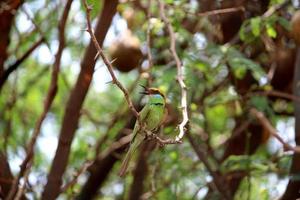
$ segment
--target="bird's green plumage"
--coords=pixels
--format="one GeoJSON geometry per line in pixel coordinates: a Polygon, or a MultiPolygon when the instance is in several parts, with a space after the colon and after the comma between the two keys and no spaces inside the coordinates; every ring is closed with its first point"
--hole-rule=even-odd
{"type": "MultiPolygon", "coordinates": [[[[165,109],[165,99],[163,95],[159,94],[149,94],[149,98],[148,101],[140,113],[140,118],[142,123],[145,127],[145,129],[149,131],[153,131],[159,127],[163,121],[165,109]]],[[[130,147],[122,163],[119,175],[122,176],[126,173],[129,163],[130,160],[136,150],[139,146],[144,140],[146,136],[146,133],[141,131],[140,127],[138,122],[136,120],[135,126],[133,132],[133,136],[131,142],[130,147]]]]}

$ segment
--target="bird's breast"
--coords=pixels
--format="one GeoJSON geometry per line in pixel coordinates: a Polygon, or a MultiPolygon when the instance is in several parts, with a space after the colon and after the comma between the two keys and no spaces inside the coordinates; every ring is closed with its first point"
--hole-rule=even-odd
{"type": "Polygon", "coordinates": [[[146,121],[147,121],[147,127],[149,130],[153,130],[157,128],[160,124],[163,118],[164,114],[164,106],[152,106],[154,107],[150,109],[152,110],[150,111],[146,121]]]}

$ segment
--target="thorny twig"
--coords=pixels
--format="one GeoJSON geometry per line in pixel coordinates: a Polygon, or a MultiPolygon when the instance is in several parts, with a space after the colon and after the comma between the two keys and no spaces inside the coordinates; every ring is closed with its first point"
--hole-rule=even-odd
{"type": "Polygon", "coordinates": [[[184,135],[186,130],[185,126],[186,126],[189,120],[188,118],[187,103],[187,89],[184,81],[183,66],[177,54],[176,49],[176,39],[174,31],[172,26],[168,18],[166,17],[165,12],[165,6],[162,0],[159,0],[159,5],[161,17],[167,27],[169,33],[170,39],[170,50],[173,56],[176,63],[177,71],[177,80],[180,86],[181,90],[181,101],[182,117],[182,121],[179,125],[179,133],[177,137],[176,135],[175,141],[180,142],[182,139],[184,135]]]}
{"type": "Polygon", "coordinates": [[[92,29],[90,17],[90,13],[92,9],[91,6],[88,5],[86,0],[83,0],[83,3],[86,10],[87,28],[87,32],[89,33],[92,40],[96,49],[97,49],[97,53],[95,57],[95,59],[97,59],[99,55],[100,55],[110,74],[112,78],[112,83],[116,85],[123,93],[129,107],[137,119],[139,123],[140,124],[141,124],[141,120],[140,119],[139,114],[135,108],[129,96],[129,94],[127,90],[116,77],[114,73],[112,64],[104,54],[102,49],[99,44],[94,34],[92,29]]]}
{"type": "Polygon", "coordinates": [[[268,130],[269,133],[283,145],[284,149],[284,150],[288,150],[293,151],[299,153],[300,153],[300,146],[296,146],[294,147],[284,141],[279,135],[277,130],[272,126],[270,122],[265,116],[263,113],[254,108],[253,107],[250,111],[251,114],[256,117],[256,118],[266,130],[268,130]]]}
{"type": "Polygon", "coordinates": [[[172,144],[177,144],[182,142],[180,141],[179,141],[171,139],[163,139],[161,138],[156,134],[150,131],[147,131],[146,129],[146,138],[144,139],[150,140],[154,139],[156,140],[160,147],[164,147],[165,145],[172,144]]]}
{"type": "MultiPolygon", "coordinates": [[[[95,57],[95,59],[97,59],[99,55],[100,55],[110,74],[112,78],[112,83],[117,85],[117,86],[123,93],[129,107],[137,119],[138,123],[139,123],[142,130],[147,131],[141,122],[139,114],[135,108],[129,96],[129,92],[127,90],[116,77],[113,71],[113,68],[107,57],[104,55],[103,51],[98,42],[92,30],[90,18],[90,12],[92,8],[87,4],[86,0],[83,0],[84,6],[86,8],[87,28],[87,32],[89,33],[92,40],[98,52],[97,53],[95,57]]],[[[160,139],[157,135],[156,138],[160,144],[174,144],[181,143],[181,140],[184,134],[184,127],[188,120],[187,115],[187,111],[186,112],[186,118],[184,117],[185,120],[180,124],[180,129],[181,131],[179,136],[177,137],[175,141],[171,140],[166,140],[160,139]]],[[[182,105],[183,109],[183,110],[187,110],[186,102],[186,89],[185,85],[183,81],[183,74],[179,58],[176,55],[177,59],[176,59],[179,63],[178,71],[180,71],[178,74],[178,80],[180,83],[183,88],[184,86],[184,96],[182,105]]],[[[175,52],[176,56],[175,44],[173,44],[171,48],[175,52]]],[[[174,38],[174,33],[172,29],[173,36],[171,37],[174,38]]]]}

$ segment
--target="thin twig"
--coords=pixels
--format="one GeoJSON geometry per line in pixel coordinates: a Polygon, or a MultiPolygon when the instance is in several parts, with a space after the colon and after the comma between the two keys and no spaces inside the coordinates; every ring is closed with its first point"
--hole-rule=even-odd
{"type": "Polygon", "coordinates": [[[216,15],[220,14],[233,13],[231,12],[245,11],[245,8],[242,6],[237,7],[227,8],[214,10],[198,13],[196,15],[201,17],[208,16],[216,15]]]}
{"type": "Polygon", "coordinates": [[[3,86],[5,82],[8,78],[10,74],[14,71],[30,56],[34,50],[38,47],[44,42],[45,42],[45,39],[42,37],[27,50],[24,54],[11,65],[5,70],[3,74],[0,78],[0,91],[3,86]]]}
{"type": "MultiPolygon", "coordinates": [[[[34,25],[35,29],[43,38],[46,38],[44,32],[40,27],[30,15],[25,7],[23,7],[25,6],[21,7],[21,9],[29,20],[30,20],[33,25],[34,25]]],[[[46,39],[45,39],[45,43],[49,50],[51,50],[50,45],[46,39]]]]}
{"type": "Polygon", "coordinates": [[[248,95],[250,96],[255,95],[255,94],[268,96],[279,97],[284,99],[288,99],[293,101],[300,102],[300,97],[287,93],[276,90],[272,90],[268,91],[262,91],[252,92],[248,95]]]}
{"type": "Polygon", "coordinates": [[[249,126],[251,122],[251,119],[247,119],[247,120],[242,122],[238,127],[236,127],[234,131],[230,137],[231,138],[229,138],[225,141],[220,144],[219,143],[219,147],[221,147],[225,146],[231,141],[241,135],[249,126]]]}
{"type": "Polygon", "coordinates": [[[184,81],[183,66],[177,54],[176,49],[176,39],[174,31],[172,26],[168,18],[166,17],[165,12],[165,6],[162,0],[159,0],[159,5],[161,17],[167,27],[169,33],[170,41],[170,50],[173,56],[176,63],[177,71],[177,80],[180,86],[181,90],[181,101],[182,117],[182,121],[179,125],[179,133],[176,137],[175,141],[181,141],[184,135],[186,130],[185,126],[186,126],[189,120],[188,118],[187,103],[187,89],[184,81]]]}
{"type": "Polygon", "coordinates": [[[30,167],[32,164],[33,160],[32,160],[28,163],[28,167],[27,167],[25,172],[24,175],[23,182],[24,182],[23,184],[18,191],[14,200],[18,200],[21,199],[21,198],[23,195],[25,191],[27,182],[28,182],[29,177],[30,173],[30,167]]]}
{"type": "Polygon", "coordinates": [[[19,181],[23,176],[26,171],[26,169],[30,168],[33,162],[34,152],[34,147],[38,137],[43,122],[52,104],[57,92],[57,85],[58,75],[60,70],[60,66],[61,58],[65,44],[65,39],[64,37],[66,21],[67,21],[68,15],[72,2],[72,0],[68,0],[64,9],[60,22],[58,26],[59,32],[59,45],[55,60],[53,65],[53,69],[52,73],[50,86],[47,95],[46,99],[44,103],[44,107],[43,111],[38,119],[31,138],[27,146],[26,151],[26,156],[21,165],[20,166],[20,171],[18,175],[15,179],[8,196],[6,200],[12,200],[16,194],[18,190],[19,181]]]}
{"type": "Polygon", "coordinates": [[[74,175],[71,181],[65,184],[61,189],[61,193],[63,193],[67,191],[68,189],[76,184],[78,180],[78,177],[84,173],[93,163],[94,162],[87,160],[89,161],[86,161],[74,175]]]}
{"type": "Polygon", "coordinates": [[[268,130],[269,133],[283,145],[284,149],[284,150],[288,150],[293,151],[299,153],[300,153],[300,146],[296,146],[294,147],[287,143],[282,139],[278,133],[278,131],[272,126],[270,122],[265,116],[263,113],[254,108],[253,107],[250,111],[251,114],[256,117],[256,118],[266,130],[268,130]]]}
{"type": "Polygon", "coordinates": [[[276,4],[270,7],[262,16],[264,18],[270,17],[272,15],[279,10],[280,10],[292,2],[290,0],[286,0],[281,3],[279,4],[276,4]]]}
{"type": "Polygon", "coordinates": [[[110,74],[112,78],[112,83],[117,85],[117,86],[123,93],[129,107],[137,119],[140,125],[141,125],[141,121],[139,115],[139,114],[135,108],[129,96],[129,94],[127,90],[116,77],[114,73],[112,64],[104,54],[102,49],[99,44],[94,34],[92,29],[90,17],[90,13],[92,9],[87,3],[86,0],[83,0],[83,3],[86,10],[87,28],[87,32],[89,33],[92,40],[97,50],[97,55],[96,53],[95,59],[97,59],[99,55],[100,55],[110,74]]]}
{"type": "Polygon", "coordinates": [[[118,140],[109,145],[109,148],[101,153],[96,155],[96,159],[94,160],[101,160],[106,157],[110,154],[114,153],[114,151],[115,151],[128,144],[129,144],[132,139],[132,133],[122,137],[118,140]]]}

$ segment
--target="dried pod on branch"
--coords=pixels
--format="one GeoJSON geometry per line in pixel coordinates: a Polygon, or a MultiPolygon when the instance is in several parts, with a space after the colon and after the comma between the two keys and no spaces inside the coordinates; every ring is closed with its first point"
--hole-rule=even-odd
{"type": "Polygon", "coordinates": [[[125,32],[121,34],[121,36],[114,41],[109,49],[109,52],[111,59],[116,60],[113,62],[113,66],[122,72],[128,72],[138,67],[143,56],[143,55],[140,48],[140,43],[139,39],[135,36],[134,36],[130,30],[126,30],[125,32]]]}

